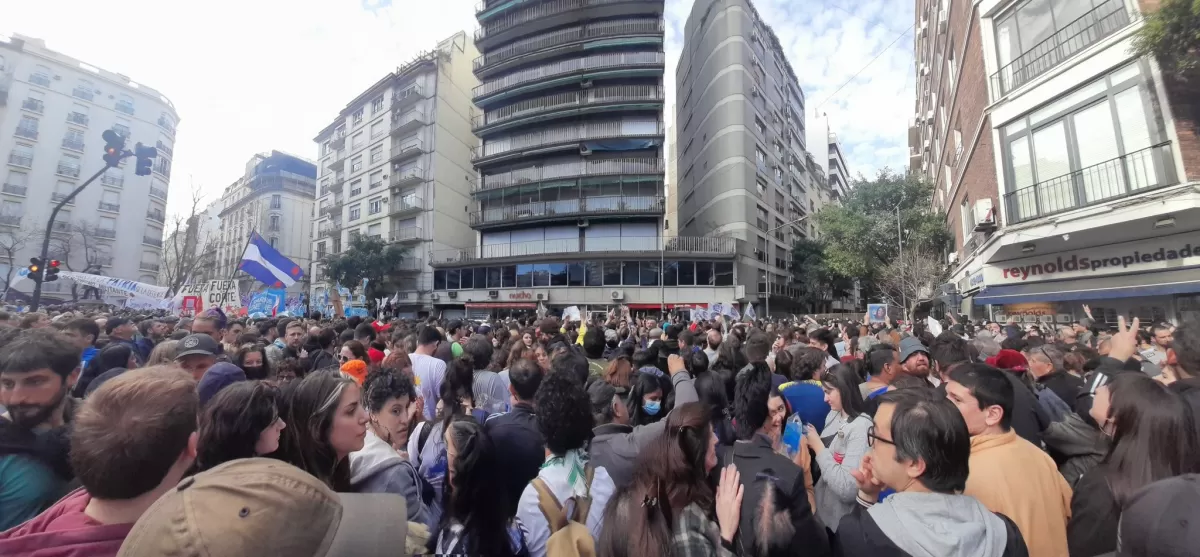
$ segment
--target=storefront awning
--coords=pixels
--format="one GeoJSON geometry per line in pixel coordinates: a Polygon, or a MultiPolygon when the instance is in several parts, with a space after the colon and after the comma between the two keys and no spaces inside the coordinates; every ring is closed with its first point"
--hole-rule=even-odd
{"type": "Polygon", "coordinates": [[[464,303],[465,309],[537,309],[537,303],[499,302],[495,303],[464,303]]]}
{"type": "Polygon", "coordinates": [[[1079,279],[1022,284],[989,286],[974,296],[975,305],[1068,301],[1082,301],[1192,293],[1200,292],[1200,269],[1193,268],[1169,271],[1113,276],[1090,279],[1079,279]]]}

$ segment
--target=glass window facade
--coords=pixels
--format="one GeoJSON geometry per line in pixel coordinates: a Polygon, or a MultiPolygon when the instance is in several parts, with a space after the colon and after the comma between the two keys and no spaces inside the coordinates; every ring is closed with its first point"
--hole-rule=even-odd
{"type": "Polygon", "coordinates": [[[542,263],[458,269],[440,269],[434,271],[434,290],[454,290],[477,289],[630,286],[657,287],[662,279],[662,286],[734,286],[734,267],[732,262],[692,261],[664,261],[660,270],[660,261],[588,261],[584,262],[542,263]]]}

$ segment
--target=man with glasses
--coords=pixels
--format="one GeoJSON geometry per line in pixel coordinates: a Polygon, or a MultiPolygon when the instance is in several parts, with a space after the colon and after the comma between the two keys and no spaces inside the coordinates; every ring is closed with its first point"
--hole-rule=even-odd
{"type": "Polygon", "coordinates": [[[1026,355],[1028,371],[1037,382],[1054,392],[1058,397],[1068,404],[1073,404],[1085,384],[1082,379],[1068,373],[1064,369],[1063,362],[1064,354],[1058,347],[1049,345],[1043,345],[1029,350],[1026,355]]]}
{"type": "Polygon", "coordinates": [[[966,425],[954,406],[932,389],[901,389],[879,396],[879,407],[868,435],[869,452],[854,475],[859,487],[858,506],[839,523],[834,541],[836,555],[855,556],[878,555],[969,555],[1011,557],[1025,555],[1026,546],[1016,525],[1004,516],[990,511],[974,497],[959,494],[967,483],[971,440],[966,425]],[[885,486],[896,491],[881,503],[874,503],[885,486]]]}

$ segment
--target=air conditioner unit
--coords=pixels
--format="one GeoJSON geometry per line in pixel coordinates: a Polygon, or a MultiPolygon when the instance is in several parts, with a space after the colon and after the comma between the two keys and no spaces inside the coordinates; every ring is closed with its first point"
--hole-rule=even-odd
{"type": "Polygon", "coordinates": [[[757,97],[761,96],[761,92],[758,86],[753,86],[752,89],[752,96],[757,97]]]}
{"type": "Polygon", "coordinates": [[[577,224],[578,228],[586,228],[590,226],[589,220],[587,219],[578,219],[577,224]]]}
{"type": "Polygon", "coordinates": [[[927,32],[928,24],[927,20],[922,19],[918,29],[918,36],[925,36],[926,32],[927,32]]]}
{"type": "Polygon", "coordinates": [[[951,252],[948,256],[947,260],[948,259],[947,263],[949,264],[953,264],[957,262],[958,258],[958,252],[951,252]]]}
{"type": "Polygon", "coordinates": [[[535,297],[536,300],[541,301],[546,300],[548,296],[544,293],[537,293],[535,297]]]}
{"type": "Polygon", "coordinates": [[[938,29],[939,33],[943,33],[946,31],[948,24],[948,10],[944,8],[939,11],[938,20],[938,29]]]}
{"type": "Polygon", "coordinates": [[[624,297],[624,292],[620,290],[613,290],[609,293],[612,300],[622,300],[624,297]]]}
{"type": "Polygon", "coordinates": [[[439,300],[441,295],[435,292],[431,294],[431,299],[435,301],[439,300]]]}
{"type": "Polygon", "coordinates": [[[592,154],[592,150],[584,144],[580,144],[580,155],[585,156],[591,155],[592,154]]]}
{"type": "Polygon", "coordinates": [[[984,232],[994,230],[996,226],[995,212],[992,199],[988,198],[976,200],[973,208],[975,224],[975,231],[984,232]]]}
{"type": "Polygon", "coordinates": [[[456,299],[458,293],[455,291],[451,291],[447,293],[449,298],[452,299],[456,299]]]}
{"type": "Polygon", "coordinates": [[[923,62],[922,62],[919,67],[919,74],[920,76],[924,76],[928,74],[929,72],[929,68],[927,64],[923,62]]]}
{"type": "Polygon", "coordinates": [[[499,292],[496,290],[490,290],[488,293],[488,297],[492,299],[495,299],[499,297],[499,292]]]}
{"type": "Polygon", "coordinates": [[[933,123],[934,115],[934,110],[932,109],[928,109],[925,116],[926,123],[931,124],[933,123]]]}

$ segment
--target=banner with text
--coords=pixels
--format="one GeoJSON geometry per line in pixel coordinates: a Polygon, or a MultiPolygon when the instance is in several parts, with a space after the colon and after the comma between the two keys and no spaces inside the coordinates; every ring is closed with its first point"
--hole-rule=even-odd
{"type": "Polygon", "coordinates": [[[197,313],[212,308],[220,308],[228,315],[239,313],[241,307],[241,298],[238,291],[237,282],[232,280],[213,280],[202,283],[185,285],[181,287],[178,296],[182,296],[186,302],[185,308],[197,313]]]}
{"type": "Polygon", "coordinates": [[[986,265],[984,269],[984,281],[989,286],[1004,284],[1019,284],[1043,281],[1184,268],[1200,264],[1200,234],[1179,234],[1147,240],[1114,244],[1077,251],[1039,257],[1026,258],[986,265]]]}

